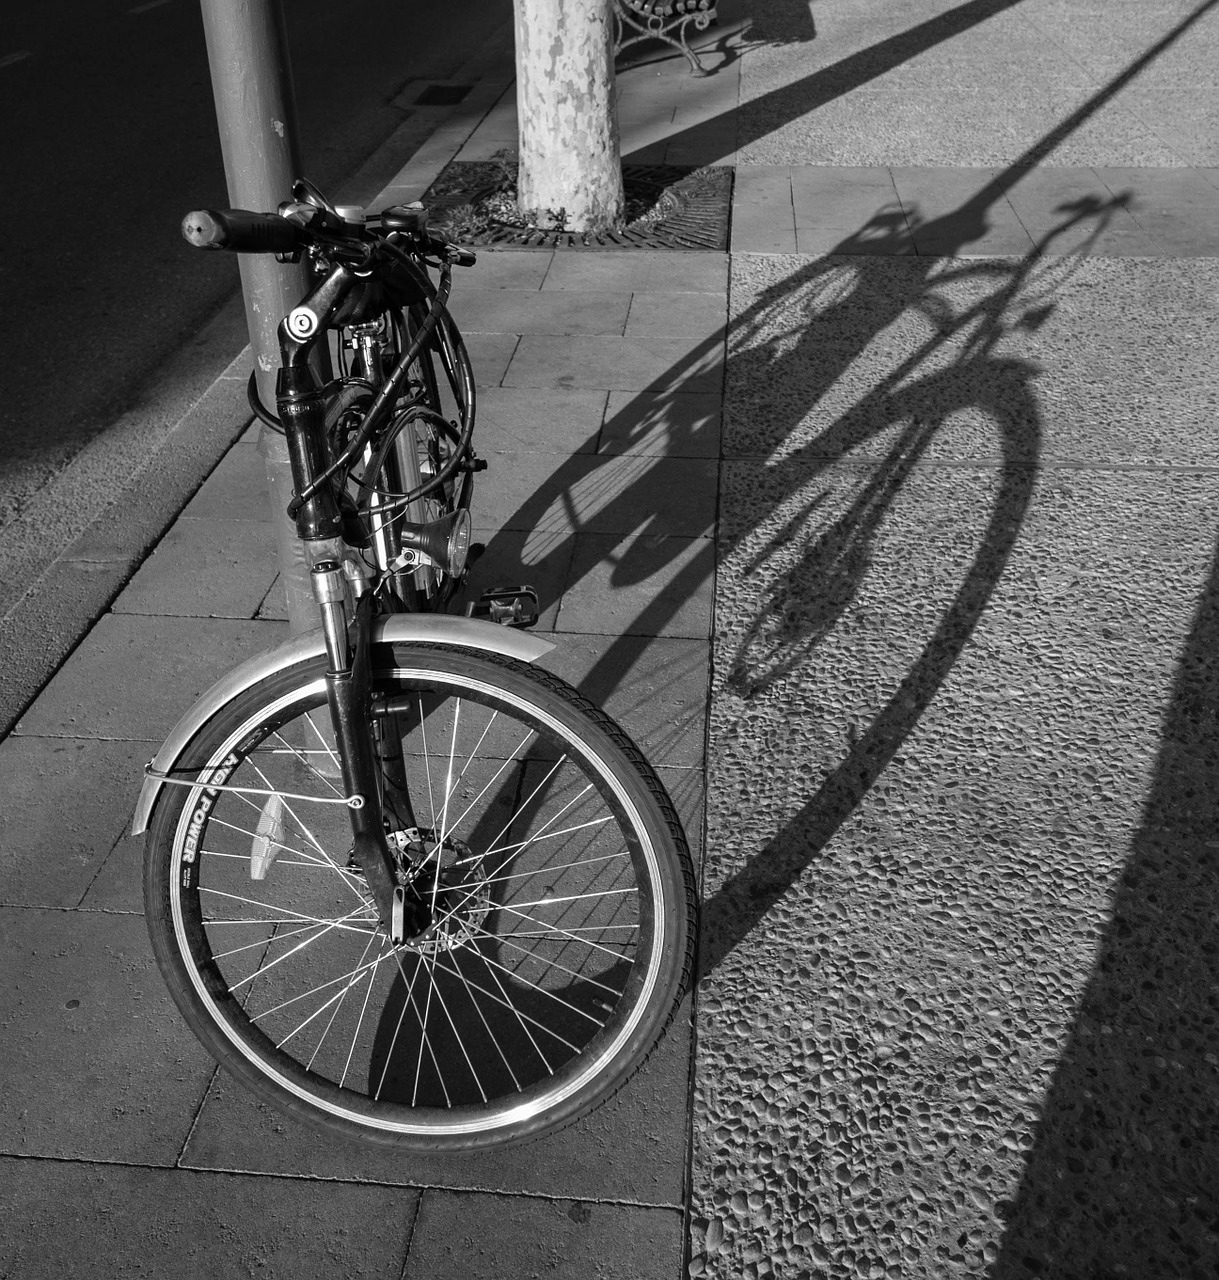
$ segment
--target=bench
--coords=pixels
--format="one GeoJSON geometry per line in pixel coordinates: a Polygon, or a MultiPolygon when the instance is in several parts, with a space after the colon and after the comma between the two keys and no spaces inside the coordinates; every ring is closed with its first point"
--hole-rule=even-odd
{"type": "Polygon", "coordinates": [[[687,30],[692,23],[696,31],[706,30],[716,16],[716,0],[612,0],[615,23],[615,55],[640,41],[658,39],[678,49],[688,59],[693,75],[703,76],[708,74],[687,42],[687,30]]]}

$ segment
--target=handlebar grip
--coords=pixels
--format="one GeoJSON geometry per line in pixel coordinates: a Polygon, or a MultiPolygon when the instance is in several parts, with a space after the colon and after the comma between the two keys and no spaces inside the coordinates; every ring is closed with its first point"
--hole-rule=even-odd
{"type": "Polygon", "coordinates": [[[200,249],[227,249],[238,252],[259,253],[293,253],[300,245],[300,226],[276,214],[258,213],[240,209],[218,210],[203,209],[189,212],[182,221],[182,234],[189,243],[200,249]]]}

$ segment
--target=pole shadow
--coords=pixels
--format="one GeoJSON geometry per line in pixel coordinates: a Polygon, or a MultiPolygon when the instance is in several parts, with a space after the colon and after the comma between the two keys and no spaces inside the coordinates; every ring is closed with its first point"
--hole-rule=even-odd
{"type": "Polygon", "coordinates": [[[1219,829],[1219,564],[1213,562],[1180,662],[1147,803],[1113,899],[1112,917],[1044,1103],[1017,1196],[997,1207],[1006,1225],[989,1280],[1145,1277],[1212,1277],[1219,1266],[1219,1126],[1214,1102],[1219,1059],[1219,877],[1216,833],[1219,829]]]}

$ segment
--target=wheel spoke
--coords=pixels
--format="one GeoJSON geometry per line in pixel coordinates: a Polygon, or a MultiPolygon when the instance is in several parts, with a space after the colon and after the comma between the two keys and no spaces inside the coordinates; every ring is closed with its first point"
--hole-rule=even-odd
{"type": "Polygon", "coordinates": [[[431,827],[434,832],[436,826],[436,810],[431,770],[431,757],[427,742],[426,719],[424,712],[422,695],[417,700],[419,711],[419,721],[422,744],[422,749],[431,817],[431,827]]]}
{"type": "MultiPolygon", "coordinates": [[[[514,940],[526,937],[548,938],[553,939],[557,936],[582,944],[590,950],[601,951],[617,960],[626,959],[624,955],[598,943],[587,941],[577,935],[582,932],[594,932],[599,930],[593,929],[569,929],[551,925],[524,912],[505,905],[501,910],[537,925],[541,931],[536,934],[519,933],[515,931],[505,935],[496,935],[501,941],[514,940]]],[[[619,928],[637,931],[638,926],[634,923],[615,926],[603,926],[600,928],[619,928]]]]}
{"type": "MultiPolygon", "coordinates": [[[[514,981],[539,993],[593,1023],[600,1029],[604,1024],[585,1011],[535,982],[520,975],[519,971],[511,969],[482,952],[480,954],[482,962],[489,967],[500,970],[514,981]]],[[[484,939],[501,944],[503,940],[494,936],[481,929],[474,930],[484,939]]],[[[556,1034],[543,1024],[531,1019],[538,1026],[549,1034],[556,1034]]],[[[564,1041],[567,1046],[575,1051],[575,1047],[564,1041]]]]}
{"type": "MultiPolygon", "coordinates": [[[[200,886],[199,892],[261,908],[267,910],[278,911],[282,913],[279,919],[295,920],[317,925],[324,925],[332,923],[332,921],[288,908],[231,893],[206,886],[200,886]]],[[[229,922],[212,919],[207,919],[208,924],[227,923],[244,923],[248,921],[240,919],[229,922]]],[[[353,912],[350,916],[341,917],[345,922],[355,918],[353,912]]],[[[366,917],[370,923],[375,923],[376,916],[366,917]]],[[[368,910],[369,904],[362,900],[363,909],[368,910]]],[[[352,928],[351,924],[343,924],[343,928],[352,928]]],[[[365,932],[357,928],[357,932],[365,932]]]]}
{"type": "MultiPolygon", "coordinates": [[[[315,1061],[346,999],[347,995],[362,975],[357,975],[344,989],[340,999],[335,1006],[324,1030],[308,1061],[305,1065],[307,1070],[312,1070],[315,1061]]],[[[370,949],[376,939],[376,935],[370,935],[357,965],[363,965],[370,949]]],[[[370,976],[370,988],[372,980],[370,976]]]]}
{"type": "MultiPolygon", "coordinates": [[[[467,881],[448,886],[450,891],[473,889],[494,884],[505,884],[511,881],[542,875],[550,876],[556,872],[623,858],[629,858],[629,854],[623,851],[560,864],[547,863],[537,868],[519,872],[490,876],[483,880],[467,881]]],[[[480,860],[476,857],[472,857],[461,861],[470,862],[480,860]]]]}
{"type": "MultiPolygon", "coordinates": [[[[520,851],[544,839],[553,839],[572,834],[578,831],[600,826],[607,822],[615,821],[612,814],[601,818],[595,819],[553,832],[539,831],[525,841],[510,845],[496,847],[486,850],[482,856],[487,857],[504,852],[511,853],[520,851]]],[[[610,856],[626,856],[621,853],[610,856]]],[[[574,863],[566,865],[579,865],[574,863]]]]}
{"type": "Polygon", "coordinates": [[[406,1014],[408,1006],[415,1011],[416,1019],[419,1020],[413,994],[415,982],[418,978],[419,966],[417,966],[415,977],[408,982],[400,957],[395,949],[392,954],[396,966],[402,979],[404,991],[403,1003],[385,1059],[380,1079],[374,1094],[376,1100],[380,1099],[384,1085],[406,1014]]]}
{"type": "MultiPolygon", "coordinates": [[[[453,1033],[467,1066],[484,1103],[488,1101],[486,1092],[466,1049],[465,1042],[450,1013],[442,991],[436,982],[433,969],[429,968],[428,973],[429,981],[433,989],[439,1006],[453,1033]]],[[[446,1099],[449,1092],[446,1090],[446,1099]]]]}
{"type": "MultiPolygon", "coordinates": [[[[323,751],[327,754],[336,773],[342,778],[342,767],[340,758],[321,732],[310,713],[305,713],[304,718],[306,722],[313,731],[323,751]]],[[[318,777],[328,785],[335,794],[342,794],[319,772],[315,768],[314,771],[318,777]]]]}
{"type": "MultiPolygon", "coordinates": [[[[352,917],[348,916],[321,926],[312,936],[303,940],[268,964],[262,966],[249,975],[229,987],[230,993],[235,993],[237,989],[258,977],[262,977],[269,971],[327,935],[334,929],[340,929],[352,917]]],[[[272,941],[278,940],[277,935],[272,941]]]]}
{"type": "Polygon", "coordinates": [[[353,1032],[350,1047],[338,1083],[340,1088],[344,1086],[351,1063],[364,1021],[371,996],[377,967],[387,956],[388,939],[383,938],[381,947],[376,963],[368,971],[368,982],[360,1014],[353,1032]]]}
{"type": "MultiPolygon", "coordinates": [[[[514,943],[511,935],[493,935],[480,931],[488,938],[493,938],[501,946],[507,945],[543,967],[546,972],[556,970],[576,980],[609,992],[616,998],[621,997],[621,991],[559,963],[553,960],[543,961],[538,958],[535,952],[514,943]]],[[[622,961],[625,957],[606,951],[616,960],[622,961]]],[[[517,980],[527,982],[529,980],[521,978],[518,973],[517,980]]]]}
{"type": "MultiPolygon", "coordinates": [[[[211,821],[221,827],[248,838],[252,841],[257,837],[257,833],[232,822],[213,816],[211,821]]],[[[272,844],[279,849],[310,860],[313,865],[322,866],[329,865],[320,859],[311,859],[309,854],[305,851],[277,840],[270,840],[272,844]]],[[[223,854],[214,850],[204,850],[212,856],[225,856],[242,858],[248,861],[248,855],[223,854]]],[[[275,865],[289,865],[281,862],[277,857],[275,865]]],[[[251,803],[252,807],[258,808],[251,803]]]]}
{"type": "MultiPolygon", "coordinates": [[[[379,964],[381,960],[375,960],[369,964],[359,966],[323,983],[318,984],[250,1017],[251,1022],[255,1024],[288,1007],[339,984],[344,984],[379,964]]],[[[333,1001],[340,997],[341,992],[332,996],[295,1028],[280,1040],[276,1047],[281,1047],[290,1040],[315,1018],[325,1011],[333,1001]]]]}

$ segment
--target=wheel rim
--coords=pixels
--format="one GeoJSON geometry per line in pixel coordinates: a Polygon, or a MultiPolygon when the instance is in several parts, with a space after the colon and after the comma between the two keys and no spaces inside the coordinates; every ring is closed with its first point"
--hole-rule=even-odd
{"type": "Polygon", "coordinates": [[[439,926],[431,938],[396,949],[379,930],[361,876],[345,864],[351,837],[329,731],[321,676],[260,708],[211,750],[201,779],[271,792],[270,796],[197,786],[189,791],[175,830],[171,869],[173,929],[193,989],[219,1032],[260,1075],[321,1111],[370,1130],[435,1137],[493,1132],[562,1110],[605,1073],[613,1074],[649,1010],[665,947],[658,856],[637,806],[602,757],[580,744],[562,720],[518,695],[466,676],[399,666],[387,683],[416,803],[417,827],[391,836],[406,872],[434,903],[439,926]],[[300,801],[312,788],[329,804],[300,801]],[[252,879],[261,857],[266,879],[252,879]]]}

